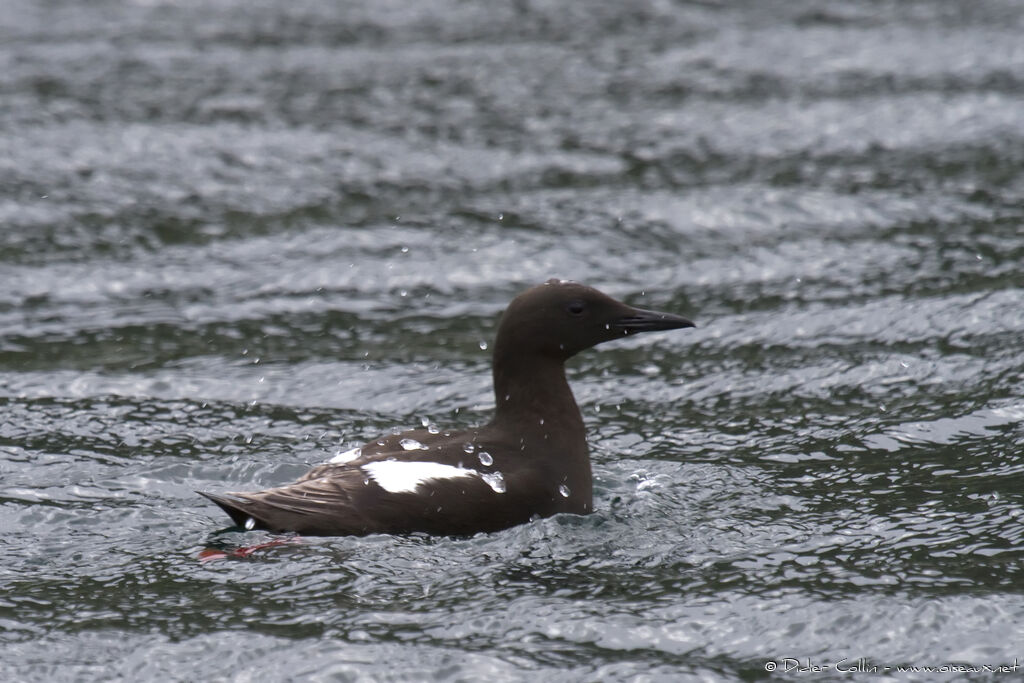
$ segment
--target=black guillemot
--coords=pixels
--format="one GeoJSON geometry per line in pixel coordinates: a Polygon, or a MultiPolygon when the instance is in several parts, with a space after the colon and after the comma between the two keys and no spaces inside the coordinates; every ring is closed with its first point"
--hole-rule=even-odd
{"type": "Polygon", "coordinates": [[[589,514],[592,510],[592,474],[583,420],[564,373],[564,362],[579,352],[607,341],[642,332],[693,327],[693,323],[682,316],[633,308],[583,284],[554,279],[523,292],[512,301],[501,318],[493,349],[493,377],[496,405],[493,419],[484,426],[462,431],[441,431],[428,427],[382,437],[314,468],[295,483],[251,493],[201,494],[218,504],[240,527],[314,535],[351,535],[422,532],[438,535],[460,535],[494,531],[560,513],[589,514]]]}

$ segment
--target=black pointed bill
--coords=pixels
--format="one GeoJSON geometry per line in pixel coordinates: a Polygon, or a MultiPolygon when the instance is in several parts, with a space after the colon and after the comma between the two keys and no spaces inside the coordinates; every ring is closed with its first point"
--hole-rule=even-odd
{"type": "Polygon", "coordinates": [[[633,309],[630,314],[621,317],[610,323],[611,329],[619,330],[624,334],[631,334],[645,332],[697,327],[692,321],[674,314],[638,309],[633,309]]]}

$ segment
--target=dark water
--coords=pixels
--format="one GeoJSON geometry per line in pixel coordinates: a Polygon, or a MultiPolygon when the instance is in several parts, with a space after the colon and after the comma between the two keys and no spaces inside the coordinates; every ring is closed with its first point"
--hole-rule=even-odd
{"type": "Polygon", "coordinates": [[[0,31],[0,670],[3,680],[674,680],[756,678],[787,656],[837,675],[836,666],[996,666],[1024,662],[1024,8],[1020,2],[372,2],[5,2],[0,31]],[[269,541],[268,533],[217,532],[228,520],[192,490],[253,489],[287,481],[352,444],[425,419],[456,428],[486,420],[491,404],[487,343],[500,310],[517,291],[552,276],[582,280],[636,304],[691,315],[701,327],[608,345],[574,360],[570,375],[591,434],[598,511],[466,539],[372,537],[306,540],[239,559],[199,563],[199,551],[269,541]]]}

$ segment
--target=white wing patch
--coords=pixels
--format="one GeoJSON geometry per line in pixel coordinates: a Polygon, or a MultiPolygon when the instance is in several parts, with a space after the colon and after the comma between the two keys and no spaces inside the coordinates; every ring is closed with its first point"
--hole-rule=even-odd
{"type": "Polygon", "coordinates": [[[463,477],[478,477],[479,473],[475,470],[456,467],[440,463],[417,461],[392,461],[388,460],[369,463],[361,467],[380,487],[391,493],[414,493],[419,485],[433,479],[453,479],[463,477]]]}

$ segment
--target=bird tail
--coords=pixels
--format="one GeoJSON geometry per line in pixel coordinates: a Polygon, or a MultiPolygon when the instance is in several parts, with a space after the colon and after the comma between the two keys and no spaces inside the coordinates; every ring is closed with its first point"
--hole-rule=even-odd
{"type": "Polygon", "coordinates": [[[250,508],[256,507],[255,502],[237,494],[222,495],[199,491],[195,491],[216,504],[225,511],[236,525],[248,529],[260,528],[264,529],[268,526],[260,519],[256,510],[250,508]]]}

